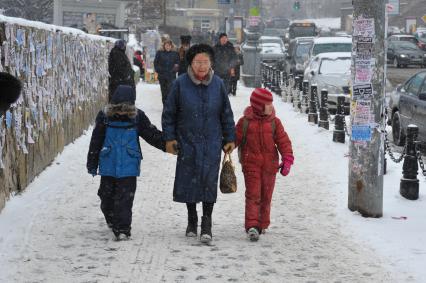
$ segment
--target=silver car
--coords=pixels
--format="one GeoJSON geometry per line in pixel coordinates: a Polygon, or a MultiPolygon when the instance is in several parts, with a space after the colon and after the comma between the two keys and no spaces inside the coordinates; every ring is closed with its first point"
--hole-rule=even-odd
{"type": "Polygon", "coordinates": [[[324,89],[328,90],[328,108],[330,113],[335,113],[337,108],[337,97],[341,96],[345,97],[345,112],[348,112],[350,104],[349,88],[351,76],[351,53],[347,52],[336,52],[334,53],[323,53],[318,55],[313,58],[309,67],[309,73],[305,73],[305,77],[309,82],[310,85],[317,84],[318,90],[319,101],[321,101],[321,90],[324,89]]]}

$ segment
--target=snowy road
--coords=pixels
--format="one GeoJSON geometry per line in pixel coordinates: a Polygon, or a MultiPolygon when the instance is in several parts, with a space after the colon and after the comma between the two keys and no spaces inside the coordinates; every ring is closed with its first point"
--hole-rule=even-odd
{"type": "MultiPolygon", "coordinates": [[[[213,213],[214,246],[202,246],[195,238],[187,239],[184,235],[186,224],[186,209],[184,205],[172,202],[172,192],[175,158],[142,143],[144,158],[134,205],[132,240],[120,242],[113,241],[99,208],[97,193],[99,177],[93,178],[86,173],[85,164],[90,132],[80,138],[73,144],[69,145],[53,164],[32,183],[23,194],[12,198],[0,215],[0,282],[403,282],[401,278],[390,272],[391,265],[372,251],[356,242],[348,233],[340,232],[344,229],[336,214],[340,206],[338,195],[348,188],[341,185],[339,191],[334,190],[339,181],[332,176],[334,168],[338,172],[347,171],[347,145],[333,144],[327,133],[306,123],[306,116],[293,111],[291,106],[276,99],[277,114],[281,118],[292,141],[295,153],[295,165],[288,177],[278,177],[273,199],[271,228],[257,243],[248,242],[243,229],[244,213],[244,197],[243,176],[237,163],[239,189],[237,193],[230,195],[220,195],[213,213]]],[[[139,84],[137,105],[146,112],[154,124],[161,126],[161,99],[158,85],[139,84]]],[[[241,88],[239,95],[231,98],[235,119],[239,118],[248,101],[250,89],[241,88]]]]}

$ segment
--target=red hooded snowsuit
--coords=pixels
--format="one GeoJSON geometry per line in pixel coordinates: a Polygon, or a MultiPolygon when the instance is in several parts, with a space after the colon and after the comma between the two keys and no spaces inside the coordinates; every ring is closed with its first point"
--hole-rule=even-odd
{"type": "Polygon", "coordinates": [[[254,113],[252,107],[248,107],[245,111],[243,116],[238,122],[236,127],[237,137],[236,145],[238,146],[242,143],[244,119],[248,119],[249,122],[246,133],[246,142],[242,149],[241,159],[242,169],[244,174],[246,190],[245,223],[246,230],[252,227],[256,227],[260,229],[267,229],[270,223],[270,211],[272,195],[274,189],[276,176],[279,166],[279,159],[278,150],[282,157],[293,154],[291,142],[279,118],[275,117],[275,110],[270,116],[262,117],[254,113]],[[275,135],[273,131],[272,121],[275,120],[275,135]]]}

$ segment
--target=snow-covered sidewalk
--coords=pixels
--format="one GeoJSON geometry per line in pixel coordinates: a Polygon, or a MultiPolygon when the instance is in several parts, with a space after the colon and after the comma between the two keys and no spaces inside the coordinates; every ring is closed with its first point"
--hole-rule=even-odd
{"type": "MultiPolygon", "coordinates": [[[[238,192],[230,195],[220,194],[213,213],[214,246],[201,246],[198,240],[185,238],[186,218],[186,206],[172,201],[172,191],[176,157],[161,152],[145,143],[141,142],[144,158],[133,210],[132,240],[116,242],[104,222],[96,193],[99,185],[99,177],[94,178],[86,173],[85,164],[91,130],[72,144],[20,195],[13,197],[0,214],[0,282],[262,282],[425,282],[426,276],[420,262],[426,262],[426,251],[424,245],[426,211],[423,193],[419,202],[409,202],[397,197],[400,166],[389,164],[390,177],[385,179],[385,194],[391,203],[398,202],[392,208],[404,207],[408,209],[399,212],[409,217],[407,221],[390,218],[385,201],[385,216],[380,219],[364,219],[347,210],[347,145],[331,143],[331,133],[308,124],[306,116],[293,111],[292,107],[275,97],[276,110],[292,140],[295,153],[295,164],[289,177],[278,176],[273,200],[271,227],[256,243],[248,242],[244,230],[244,183],[240,167],[237,163],[238,192]],[[416,222],[411,224],[411,214],[416,222]],[[423,227],[410,231],[417,225],[423,227]]],[[[139,84],[137,105],[146,112],[153,123],[161,128],[161,97],[158,85],[139,84]]],[[[230,97],[236,121],[248,103],[251,89],[240,87],[237,97],[230,97]]],[[[423,178],[420,191],[424,190],[423,178]]],[[[237,162],[236,153],[233,159],[237,162]]]]}

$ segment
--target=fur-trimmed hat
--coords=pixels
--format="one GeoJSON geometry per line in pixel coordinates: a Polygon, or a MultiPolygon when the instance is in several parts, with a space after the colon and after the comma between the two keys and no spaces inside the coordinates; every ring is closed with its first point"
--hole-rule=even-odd
{"type": "Polygon", "coordinates": [[[190,44],[190,42],[192,38],[190,35],[182,35],[180,36],[181,44],[190,44]]]}
{"type": "Polygon", "coordinates": [[[11,104],[15,103],[19,97],[22,89],[22,85],[20,81],[17,78],[10,74],[5,72],[0,72],[0,87],[1,91],[0,98],[0,111],[3,111],[8,109],[10,105],[11,104]]]}
{"type": "Polygon", "coordinates": [[[208,54],[210,58],[211,62],[214,62],[214,51],[213,49],[210,45],[201,43],[202,44],[196,44],[190,47],[187,52],[186,57],[186,59],[189,65],[191,64],[194,58],[197,54],[204,53],[208,54]]]}
{"type": "Polygon", "coordinates": [[[132,86],[126,85],[119,85],[115,91],[111,99],[110,103],[113,104],[129,104],[134,105],[135,103],[136,98],[135,91],[132,86]]]}
{"type": "Polygon", "coordinates": [[[250,103],[252,107],[255,111],[260,112],[264,111],[265,105],[269,103],[272,103],[273,99],[273,96],[271,92],[266,89],[262,88],[256,88],[252,93],[250,97],[250,103]]]}

